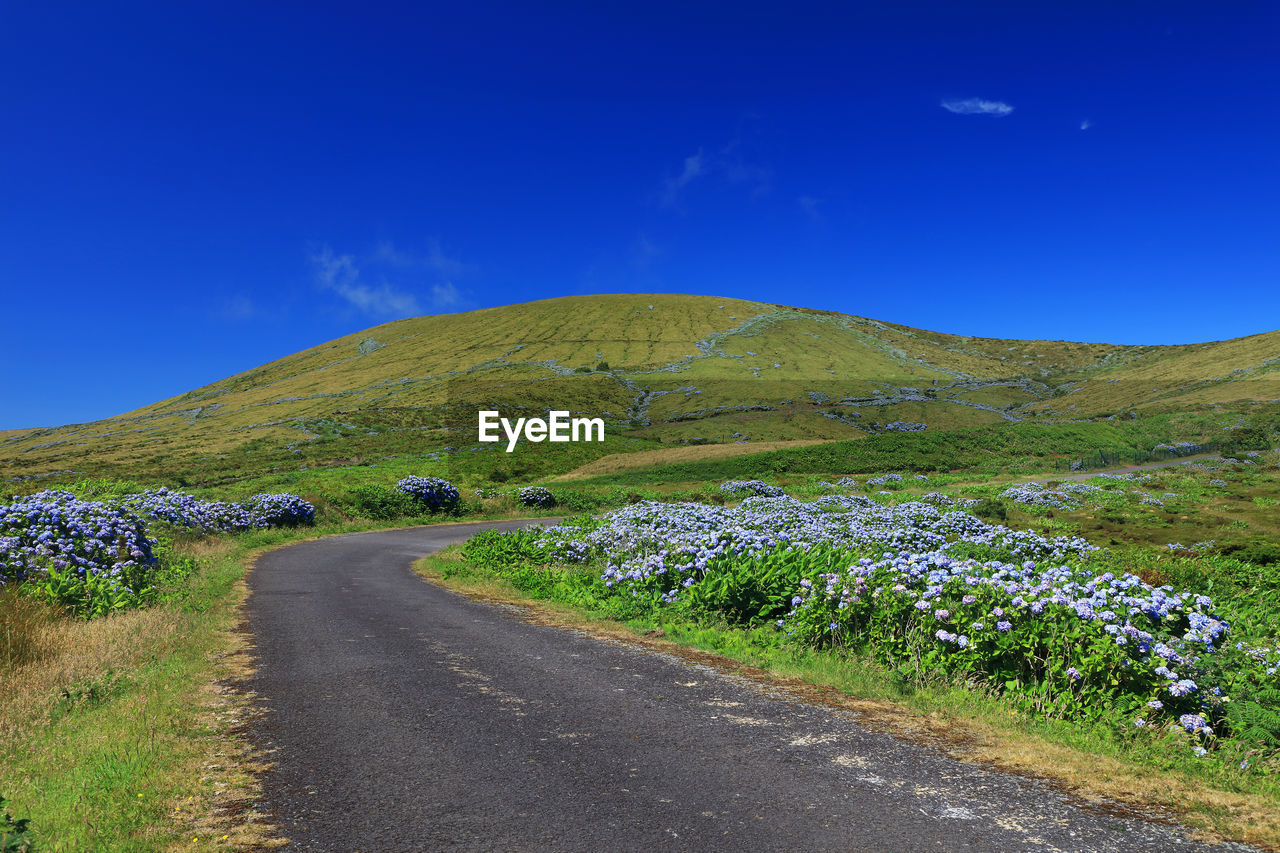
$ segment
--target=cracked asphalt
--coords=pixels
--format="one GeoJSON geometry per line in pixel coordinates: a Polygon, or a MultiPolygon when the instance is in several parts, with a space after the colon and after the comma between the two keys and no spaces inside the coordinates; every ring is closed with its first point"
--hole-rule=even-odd
{"type": "Polygon", "coordinates": [[[1088,809],[1043,782],[973,766],[863,728],[847,716],[682,658],[523,621],[517,609],[474,602],[422,580],[410,570],[411,561],[486,528],[519,526],[509,522],[428,527],[340,536],[293,545],[260,557],[249,578],[248,622],[256,643],[257,671],[250,684],[265,712],[250,734],[273,762],[259,808],[275,819],[293,849],[324,851],[716,850],[903,851],[1141,851],[1246,850],[1246,846],[1197,844],[1180,828],[1088,809]]]}

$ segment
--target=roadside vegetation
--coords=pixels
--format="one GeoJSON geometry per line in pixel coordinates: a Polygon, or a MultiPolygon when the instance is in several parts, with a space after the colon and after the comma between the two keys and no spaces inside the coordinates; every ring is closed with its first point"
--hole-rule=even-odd
{"type": "Polygon", "coordinates": [[[263,495],[241,502],[206,499],[168,488],[146,489],[132,481],[90,480],[0,503],[0,684],[0,760],[6,770],[0,776],[0,851],[107,851],[262,849],[282,844],[256,809],[257,774],[266,766],[240,736],[254,709],[236,685],[251,671],[247,642],[239,627],[246,569],[257,553],[300,539],[342,532],[458,518],[461,507],[447,482],[405,478],[402,488],[388,489],[397,503],[394,518],[339,515],[330,509],[317,518],[310,503],[292,495],[263,495]]]}
{"type": "Polygon", "coordinates": [[[563,621],[615,625],[731,657],[750,666],[838,689],[834,695],[872,703],[891,728],[926,729],[961,754],[1061,780],[1085,796],[1117,800],[1168,814],[1222,837],[1280,846],[1280,636],[1276,632],[1280,569],[1273,508],[1280,502],[1280,453],[1249,450],[1233,461],[1216,459],[1157,471],[1097,477],[1083,482],[908,492],[932,484],[894,473],[816,484],[826,495],[799,502],[760,480],[724,483],[731,505],[639,503],[603,516],[579,516],[552,530],[481,534],[460,548],[421,563],[427,576],[482,596],[548,603],[563,621]],[[1219,538],[1171,542],[1171,531],[1204,533],[1209,524],[1219,538]]]}

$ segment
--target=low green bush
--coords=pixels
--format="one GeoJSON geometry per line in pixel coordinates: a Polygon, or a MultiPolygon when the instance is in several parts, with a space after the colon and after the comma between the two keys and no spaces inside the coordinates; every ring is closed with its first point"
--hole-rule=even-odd
{"type": "Polygon", "coordinates": [[[336,501],[341,508],[353,515],[369,519],[382,520],[393,519],[415,514],[416,510],[416,502],[412,497],[404,492],[388,486],[372,484],[363,484],[349,489],[336,501]]]}

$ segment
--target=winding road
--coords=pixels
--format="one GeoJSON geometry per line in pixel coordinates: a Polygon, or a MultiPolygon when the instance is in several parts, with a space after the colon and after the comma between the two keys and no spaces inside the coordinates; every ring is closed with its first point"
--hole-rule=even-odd
{"type": "Polygon", "coordinates": [[[251,573],[247,618],[256,643],[257,671],[250,684],[265,712],[250,734],[275,764],[264,778],[264,810],[296,849],[322,851],[708,850],[797,851],[1171,851],[1248,849],[1197,844],[1182,829],[1088,809],[1042,782],[984,769],[860,727],[850,717],[681,658],[526,621],[515,608],[477,603],[424,581],[410,571],[411,561],[486,528],[519,526],[511,522],[427,527],[338,536],[289,546],[261,557],[251,573]]]}

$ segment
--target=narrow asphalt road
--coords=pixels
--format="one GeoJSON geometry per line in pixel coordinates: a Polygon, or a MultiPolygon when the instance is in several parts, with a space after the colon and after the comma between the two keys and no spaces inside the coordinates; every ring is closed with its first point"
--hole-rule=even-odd
{"type": "Polygon", "coordinates": [[[419,579],[409,568],[411,561],[484,528],[509,524],[430,527],[341,536],[294,545],[261,557],[250,577],[248,616],[259,658],[252,685],[266,711],[251,735],[276,764],[266,777],[263,809],[275,819],[294,849],[336,851],[602,851],[606,850],[897,851],[1178,851],[1202,849],[1178,829],[1084,809],[1043,783],[967,765],[859,726],[847,717],[675,657],[598,640],[578,632],[529,624],[511,609],[473,602],[419,579]]]}

